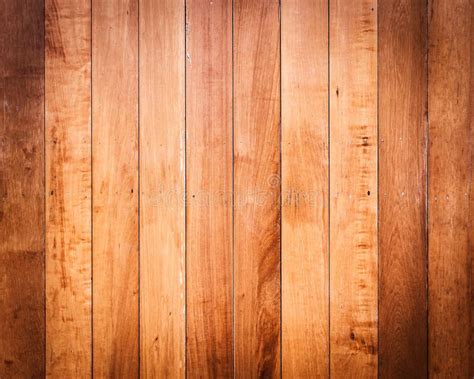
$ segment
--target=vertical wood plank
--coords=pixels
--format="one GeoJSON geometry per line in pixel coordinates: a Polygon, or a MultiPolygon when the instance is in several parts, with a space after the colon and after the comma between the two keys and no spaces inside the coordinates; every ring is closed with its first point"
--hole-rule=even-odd
{"type": "Polygon", "coordinates": [[[469,377],[470,307],[470,278],[472,223],[470,209],[470,198],[472,194],[473,157],[472,88],[474,81],[472,60],[474,56],[472,26],[474,19],[474,3],[468,0],[456,0],[451,2],[429,1],[429,59],[428,63],[429,159],[429,311],[429,377],[469,377]]]}
{"type": "Polygon", "coordinates": [[[185,105],[185,49],[184,36],[185,32],[184,1],[168,0],[140,0],[140,187],[140,287],[141,373],[143,377],[184,377],[185,363],[185,240],[184,169],[185,105]]]}
{"type": "Polygon", "coordinates": [[[282,143],[282,363],[283,376],[292,378],[327,377],[329,373],[329,312],[328,219],[328,0],[283,0],[282,5],[282,64],[282,143]]]}
{"type": "Polygon", "coordinates": [[[330,311],[331,377],[377,377],[377,371],[377,226],[377,8],[377,0],[359,0],[355,2],[330,1],[330,215],[330,311]]]}
{"type": "Polygon", "coordinates": [[[91,246],[91,82],[91,7],[90,0],[47,0],[45,4],[45,66],[46,138],[46,344],[46,375],[56,377],[89,377],[91,373],[91,246]]]}
{"type": "Polygon", "coordinates": [[[427,40],[426,15],[427,9],[425,0],[388,0],[380,3],[379,8],[379,151],[379,191],[380,195],[379,238],[380,259],[379,290],[380,376],[385,377],[404,377],[413,376],[420,378],[427,377],[427,330],[426,287],[427,283],[426,216],[426,76],[426,54],[427,40]]]}
{"type": "Polygon", "coordinates": [[[93,1],[92,18],[92,106],[93,210],[93,359],[94,377],[136,377],[138,373],[138,174],[138,16],[138,0],[114,0],[110,1],[93,1]]]}
{"type": "Polygon", "coordinates": [[[470,32],[471,36],[470,57],[470,93],[469,98],[470,98],[468,107],[470,116],[470,151],[471,167],[469,189],[469,205],[468,235],[469,243],[468,247],[469,251],[469,255],[468,259],[470,264],[470,295],[470,324],[469,367],[469,376],[474,378],[474,165],[474,150],[473,146],[474,140],[474,113],[472,109],[474,109],[474,5],[471,0],[471,15],[470,32]]]}
{"type": "Polygon", "coordinates": [[[186,111],[187,147],[186,182],[188,199],[187,218],[187,367],[189,377],[232,377],[233,368],[232,285],[232,58],[232,0],[187,0],[187,45],[186,62],[187,78],[186,111]]]}
{"type": "Polygon", "coordinates": [[[42,1],[30,1],[0,0],[0,11],[2,23],[0,34],[0,59],[2,79],[0,83],[1,108],[0,121],[0,249],[0,378],[44,376],[45,327],[44,322],[44,115],[44,10],[42,1]]]}
{"type": "Polygon", "coordinates": [[[279,0],[234,0],[234,174],[235,206],[234,210],[235,268],[235,374],[240,377],[280,377],[280,184],[280,39],[279,0]]]}

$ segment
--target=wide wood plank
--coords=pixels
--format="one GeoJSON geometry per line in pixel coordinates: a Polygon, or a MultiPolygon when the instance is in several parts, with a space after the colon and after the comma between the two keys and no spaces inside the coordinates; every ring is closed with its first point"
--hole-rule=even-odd
{"type": "Polygon", "coordinates": [[[329,304],[328,225],[328,1],[284,0],[282,4],[282,99],[282,258],[282,364],[283,376],[293,378],[327,377],[329,373],[329,304]]]}
{"type": "Polygon", "coordinates": [[[232,377],[233,370],[232,285],[232,6],[232,0],[188,0],[186,21],[187,37],[186,67],[187,73],[186,117],[187,123],[186,167],[187,173],[187,240],[187,376],[192,377],[232,377]]]}
{"type": "Polygon", "coordinates": [[[377,132],[377,0],[359,0],[354,2],[340,1],[331,1],[330,6],[330,216],[330,309],[331,377],[377,377],[378,338],[377,333],[377,132]]]}
{"type": "Polygon", "coordinates": [[[91,373],[92,354],[91,311],[91,170],[91,19],[90,0],[47,0],[45,4],[45,50],[46,73],[45,78],[46,126],[46,344],[46,372],[49,377],[89,377],[91,373]]]}
{"type": "Polygon", "coordinates": [[[137,377],[138,371],[138,162],[138,0],[112,0],[108,1],[93,1],[92,6],[92,74],[93,212],[93,371],[96,377],[137,377]]]}
{"type": "Polygon", "coordinates": [[[44,10],[42,1],[0,0],[1,25],[0,38],[0,67],[1,71],[0,94],[2,103],[0,113],[0,300],[0,378],[44,377],[45,326],[44,321],[44,130],[44,10]]]}
{"type": "Polygon", "coordinates": [[[239,377],[251,378],[258,377],[278,377],[280,373],[280,184],[280,36],[279,0],[234,0],[234,161],[234,183],[235,197],[234,220],[235,308],[235,374],[239,377]]]}
{"type": "Polygon", "coordinates": [[[380,373],[382,377],[427,377],[427,322],[426,303],[427,299],[426,198],[426,124],[427,120],[426,97],[426,51],[427,47],[426,4],[424,0],[390,0],[379,3],[379,22],[379,175],[380,211],[379,222],[380,290],[379,311],[380,373]]]}
{"type": "Polygon", "coordinates": [[[185,360],[185,241],[184,166],[184,117],[185,85],[184,1],[168,0],[161,1],[141,0],[140,5],[140,184],[140,320],[141,342],[140,351],[141,373],[143,377],[184,377],[185,360]]]}
{"type": "Polygon", "coordinates": [[[429,229],[429,335],[429,377],[469,377],[471,297],[470,289],[472,242],[472,209],[470,212],[470,200],[472,196],[473,158],[473,123],[472,119],[474,75],[473,61],[474,45],[473,39],[474,3],[469,0],[456,0],[449,2],[429,1],[428,107],[429,111],[429,229]]]}

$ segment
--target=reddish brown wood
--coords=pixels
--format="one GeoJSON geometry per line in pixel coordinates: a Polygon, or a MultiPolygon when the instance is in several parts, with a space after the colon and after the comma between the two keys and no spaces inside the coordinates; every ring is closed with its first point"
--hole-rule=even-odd
{"type": "Polygon", "coordinates": [[[44,351],[45,345],[44,304],[44,136],[44,10],[42,1],[0,0],[1,29],[0,34],[0,68],[1,72],[0,91],[1,102],[0,115],[0,378],[31,377],[44,377],[44,351]]]}
{"type": "Polygon", "coordinates": [[[46,89],[45,93],[46,109],[46,342],[46,376],[69,378],[90,376],[91,371],[92,352],[91,313],[91,166],[91,10],[89,0],[47,0],[45,4],[46,30],[45,34],[46,52],[46,89]]]}
{"type": "Polygon", "coordinates": [[[187,376],[192,377],[216,377],[231,378],[233,373],[232,278],[232,51],[232,0],[188,0],[186,24],[187,34],[186,71],[187,84],[186,119],[187,137],[186,141],[187,229],[186,245],[187,252],[187,376]]]}
{"type": "Polygon", "coordinates": [[[185,368],[185,207],[183,199],[185,173],[184,169],[185,151],[184,145],[185,135],[185,99],[184,0],[140,0],[140,200],[140,362],[141,376],[146,377],[183,377],[185,368]]]}
{"type": "Polygon", "coordinates": [[[328,186],[328,3],[324,0],[283,0],[282,5],[282,96],[281,100],[282,110],[282,302],[282,373],[284,377],[294,378],[315,377],[327,377],[329,373],[329,315],[328,186]]]}
{"type": "Polygon", "coordinates": [[[473,65],[473,41],[474,3],[469,0],[456,0],[449,2],[429,1],[428,109],[429,113],[429,232],[429,311],[429,377],[469,377],[470,363],[471,294],[470,290],[472,249],[472,211],[471,207],[473,169],[472,88],[474,84],[473,65]]]}
{"type": "Polygon", "coordinates": [[[422,378],[427,376],[427,322],[426,303],[427,299],[426,198],[426,152],[427,92],[426,51],[427,47],[426,0],[389,0],[380,2],[378,15],[379,35],[379,185],[379,287],[380,291],[379,306],[380,376],[385,377],[415,377],[422,378]]]}
{"type": "Polygon", "coordinates": [[[97,377],[137,377],[139,372],[138,270],[138,76],[138,0],[109,0],[92,2],[92,148],[93,170],[93,374],[97,377]]]}
{"type": "Polygon", "coordinates": [[[378,294],[377,207],[377,43],[377,0],[363,0],[355,2],[330,1],[330,238],[330,368],[332,377],[378,377],[378,336],[377,313],[378,294]]]}
{"type": "Polygon", "coordinates": [[[235,309],[235,374],[239,377],[280,377],[280,173],[280,39],[279,0],[235,0],[234,5],[234,184],[235,196],[234,219],[235,309]]]}

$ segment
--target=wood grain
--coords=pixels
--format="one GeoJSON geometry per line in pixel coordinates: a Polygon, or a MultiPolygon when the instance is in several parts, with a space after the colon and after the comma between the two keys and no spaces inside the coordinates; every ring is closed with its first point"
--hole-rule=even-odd
{"type": "Polygon", "coordinates": [[[279,4],[278,0],[235,0],[234,5],[234,180],[235,199],[234,216],[235,313],[235,374],[239,377],[280,377],[280,185],[280,37],[279,4]]]}
{"type": "Polygon", "coordinates": [[[44,376],[45,327],[44,322],[44,132],[44,14],[43,2],[38,1],[0,0],[1,29],[0,34],[0,67],[1,71],[0,94],[2,103],[0,117],[0,304],[0,378],[28,377],[33,378],[44,376]]]}
{"type": "Polygon", "coordinates": [[[187,149],[187,243],[187,377],[232,377],[233,370],[232,283],[232,97],[232,0],[188,0],[186,21],[187,39],[186,67],[187,73],[187,149]]]}
{"type": "Polygon", "coordinates": [[[377,141],[377,0],[361,0],[356,2],[334,1],[330,3],[330,214],[330,309],[331,377],[377,377],[377,332],[377,141]]]}
{"type": "Polygon", "coordinates": [[[168,0],[158,2],[153,0],[141,0],[140,5],[140,192],[140,325],[141,335],[140,360],[141,376],[146,377],[184,377],[185,361],[185,245],[184,162],[184,145],[185,129],[184,118],[185,86],[184,1],[168,0]]]}
{"type": "Polygon", "coordinates": [[[114,0],[110,1],[94,1],[92,5],[92,99],[93,215],[93,376],[104,377],[137,377],[138,371],[138,154],[138,0],[114,0]]]}
{"type": "Polygon", "coordinates": [[[91,305],[91,151],[91,18],[90,0],[47,0],[45,4],[45,42],[46,162],[46,376],[83,378],[90,377],[92,360],[91,305]]]}
{"type": "Polygon", "coordinates": [[[379,342],[380,376],[385,377],[413,377],[422,378],[427,376],[427,321],[426,304],[427,300],[426,197],[426,123],[427,119],[426,98],[426,50],[427,46],[426,1],[390,0],[381,2],[379,6],[379,160],[379,194],[379,255],[380,259],[379,286],[379,342]]]}
{"type": "Polygon", "coordinates": [[[469,186],[470,190],[469,195],[469,212],[468,227],[469,233],[468,235],[469,243],[468,247],[469,255],[468,259],[470,264],[470,324],[469,365],[469,376],[474,378],[474,252],[474,171],[474,150],[473,146],[474,136],[474,113],[472,109],[474,108],[474,5],[471,0],[471,18],[470,29],[471,39],[470,71],[471,69],[470,76],[469,106],[468,104],[470,123],[470,139],[471,153],[470,157],[471,163],[470,181],[469,186]]]}
{"type": "Polygon", "coordinates": [[[429,1],[429,52],[428,71],[429,147],[429,280],[429,377],[469,377],[469,356],[471,299],[470,282],[472,222],[470,208],[470,198],[472,194],[473,157],[472,90],[474,80],[472,60],[474,56],[473,41],[474,3],[468,0],[457,0],[450,2],[429,1]]]}
{"type": "Polygon", "coordinates": [[[328,223],[328,1],[286,0],[282,2],[282,61],[281,65],[282,87],[282,143],[282,309],[282,372],[284,377],[296,378],[325,377],[329,376],[329,306],[328,223]]]}

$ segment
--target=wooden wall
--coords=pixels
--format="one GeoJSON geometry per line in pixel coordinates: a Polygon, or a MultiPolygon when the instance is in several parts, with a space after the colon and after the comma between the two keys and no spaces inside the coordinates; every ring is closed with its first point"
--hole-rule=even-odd
{"type": "Polygon", "coordinates": [[[307,378],[313,377],[466,378],[474,376],[474,180],[474,1],[465,0],[0,0],[1,123],[0,127],[0,378],[172,377],[307,378]]]}

